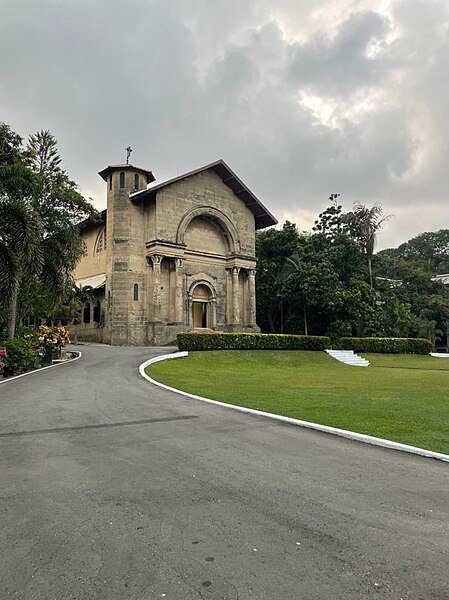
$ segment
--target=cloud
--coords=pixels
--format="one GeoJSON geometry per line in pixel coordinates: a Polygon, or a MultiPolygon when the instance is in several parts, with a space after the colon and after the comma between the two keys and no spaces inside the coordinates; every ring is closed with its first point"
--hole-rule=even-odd
{"type": "Polygon", "coordinates": [[[310,87],[317,93],[326,96],[351,96],[355,90],[380,84],[382,77],[386,76],[386,69],[380,53],[382,46],[389,31],[388,20],[384,17],[372,11],[353,14],[341,26],[334,38],[330,38],[321,33],[314,36],[307,43],[295,44],[290,48],[290,60],[288,71],[291,77],[301,86],[310,87]]]}
{"type": "Polygon", "coordinates": [[[449,98],[449,6],[444,0],[306,0],[299,5],[293,0],[280,0],[275,5],[264,0],[213,2],[206,0],[108,0],[40,0],[0,0],[3,26],[0,41],[0,118],[24,135],[41,128],[50,128],[59,140],[65,165],[86,195],[93,196],[104,207],[104,183],[95,173],[107,164],[122,161],[127,144],[134,146],[133,162],[153,170],[159,181],[223,157],[278,217],[294,217],[303,228],[309,228],[331,192],[340,192],[347,209],[354,201],[379,202],[397,217],[387,224],[381,244],[398,243],[426,228],[449,227],[443,217],[447,198],[446,183],[449,167],[447,106],[449,98]]]}

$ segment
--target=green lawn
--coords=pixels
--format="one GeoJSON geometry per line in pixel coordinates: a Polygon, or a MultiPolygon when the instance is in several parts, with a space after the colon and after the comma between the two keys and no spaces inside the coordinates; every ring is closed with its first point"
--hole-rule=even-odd
{"type": "Polygon", "coordinates": [[[362,354],[372,362],[368,368],[346,366],[322,352],[286,351],[213,351],[209,352],[191,352],[187,358],[161,362],[147,367],[147,373],[153,378],[170,386],[199,395],[234,404],[363,433],[449,454],[449,360],[427,356],[362,354]]]}

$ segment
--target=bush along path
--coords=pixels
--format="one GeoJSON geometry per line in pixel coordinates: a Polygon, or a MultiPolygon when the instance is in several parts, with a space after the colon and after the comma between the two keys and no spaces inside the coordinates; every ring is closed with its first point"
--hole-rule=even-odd
{"type": "Polygon", "coordinates": [[[62,326],[50,327],[44,325],[36,329],[34,328],[21,328],[14,339],[8,340],[2,344],[0,343],[0,379],[17,375],[46,366],[52,365],[53,360],[60,359],[62,350],[70,341],[68,330],[62,326]]]}

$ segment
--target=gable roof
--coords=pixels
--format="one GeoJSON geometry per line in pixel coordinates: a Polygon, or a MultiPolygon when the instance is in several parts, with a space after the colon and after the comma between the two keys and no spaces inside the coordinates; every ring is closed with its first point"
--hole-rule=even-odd
{"type": "Polygon", "coordinates": [[[255,218],[255,226],[256,230],[261,229],[277,224],[277,220],[221,158],[214,162],[166,181],[147,188],[147,189],[136,192],[130,195],[130,199],[133,201],[143,200],[145,198],[150,198],[155,196],[157,192],[163,188],[205,171],[211,170],[221,178],[224,184],[228,186],[236,196],[238,196],[251,211],[255,218]]]}

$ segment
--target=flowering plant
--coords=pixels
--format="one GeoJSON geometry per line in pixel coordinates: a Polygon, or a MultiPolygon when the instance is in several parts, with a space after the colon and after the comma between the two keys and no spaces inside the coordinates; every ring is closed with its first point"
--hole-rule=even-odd
{"type": "Polygon", "coordinates": [[[2,362],[2,358],[7,356],[7,352],[6,349],[0,349],[0,371],[4,369],[5,365],[3,361],[2,362]]]}
{"type": "Polygon", "coordinates": [[[68,330],[64,326],[50,327],[43,325],[39,327],[39,340],[42,344],[47,352],[55,352],[59,351],[63,347],[70,342],[68,330]]]}

